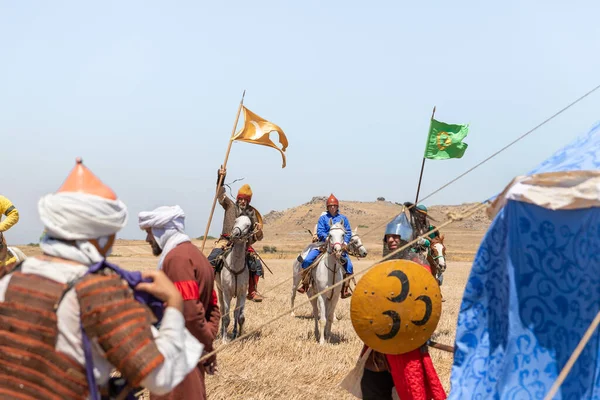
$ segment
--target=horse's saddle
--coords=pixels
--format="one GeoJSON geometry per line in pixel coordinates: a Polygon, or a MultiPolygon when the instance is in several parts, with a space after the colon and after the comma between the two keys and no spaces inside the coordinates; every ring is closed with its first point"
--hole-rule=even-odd
{"type": "Polygon", "coordinates": [[[220,247],[215,247],[211,252],[208,257],[210,263],[215,269],[215,273],[220,273],[224,265],[224,261],[226,256],[229,249],[225,250],[224,248],[220,247]]]}
{"type": "Polygon", "coordinates": [[[301,265],[304,261],[304,260],[308,254],[308,253],[314,249],[318,249],[321,253],[322,254],[325,250],[325,242],[314,242],[312,243],[311,243],[298,255],[297,260],[301,265]]]}

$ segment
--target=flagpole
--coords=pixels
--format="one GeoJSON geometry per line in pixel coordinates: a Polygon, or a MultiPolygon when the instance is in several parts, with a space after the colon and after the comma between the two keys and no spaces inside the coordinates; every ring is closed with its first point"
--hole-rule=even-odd
{"type": "MultiPolygon", "coordinates": [[[[204,251],[204,249],[210,227],[216,204],[218,196],[219,190],[223,182],[224,176],[220,174],[219,177],[214,197],[210,214],[205,231],[201,248],[201,251],[204,251]]],[[[228,160],[235,133],[238,123],[245,95],[245,90],[244,90],[237,112],[231,136],[228,145],[223,165],[220,167],[225,170],[228,160]]]]}
{"type": "MultiPolygon", "coordinates": [[[[423,157],[422,164],[420,174],[417,191],[416,195],[415,206],[418,204],[419,195],[424,168],[426,159],[424,155],[423,157]]],[[[428,132],[427,137],[428,140],[429,138],[429,134],[431,130],[432,122],[434,118],[436,107],[434,106],[431,117],[430,124],[428,132]]],[[[426,146],[426,150],[427,149],[428,141],[427,139],[426,146]]]]}

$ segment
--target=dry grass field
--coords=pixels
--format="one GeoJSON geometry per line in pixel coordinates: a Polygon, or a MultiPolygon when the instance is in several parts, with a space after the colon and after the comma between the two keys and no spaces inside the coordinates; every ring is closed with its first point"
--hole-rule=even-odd
{"type": "MultiPolygon", "coordinates": [[[[302,209],[310,203],[282,213],[265,224],[265,239],[256,247],[260,252],[263,246],[276,246],[278,251],[271,253],[261,252],[273,273],[266,272],[266,277],[259,282],[259,291],[266,297],[262,303],[247,302],[245,332],[256,331],[250,338],[228,346],[218,356],[218,374],[207,377],[208,396],[212,399],[350,399],[355,398],[337,386],[353,367],[363,344],[355,333],[349,318],[350,299],[340,300],[337,310],[342,319],[335,322],[332,329],[333,342],[322,346],[317,343],[314,334],[314,321],[309,303],[296,310],[296,317],[286,316],[269,325],[263,326],[266,321],[290,309],[292,263],[297,253],[311,238],[302,231],[303,220],[315,222],[321,209],[309,212],[302,209]]],[[[475,222],[463,221],[444,230],[448,254],[448,265],[442,290],[444,298],[442,316],[433,339],[441,343],[453,345],[457,317],[462,295],[473,257],[489,222],[481,219],[475,222]]],[[[385,222],[400,208],[390,203],[368,203],[352,203],[350,221],[366,234],[362,239],[370,253],[366,260],[355,261],[355,271],[359,272],[372,265],[381,257],[381,236],[385,222]]],[[[109,261],[131,270],[154,269],[158,259],[153,257],[147,244],[141,241],[118,240],[109,261]]],[[[453,355],[436,349],[429,349],[445,389],[448,390],[453,355]]],[[[21,246],[26,255],[39,254],[39,248],[31,246],[21,246]]],[[[297,295],[296,306],[307,301],[306,295],[297,295]]],[[[444,221],[443,215],[447,208],[439,208],[438,221],[444,221]]],[[[205,251],[207,255],[214,243],[208,242],[205,251]]],[[[195,240],[199,247],[202,241],[195,240]]],[[[222,346],[219,339],[217,347],[222,346]]]]}

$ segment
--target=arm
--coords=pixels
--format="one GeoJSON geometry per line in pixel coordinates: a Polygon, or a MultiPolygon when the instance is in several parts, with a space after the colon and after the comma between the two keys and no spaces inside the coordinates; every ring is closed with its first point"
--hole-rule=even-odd
{"type": "Polygon", "coordinates": [[[343,216],[344,226],[346,233],[344,239],[346,244],[349,244],[352,237],[352,232],[350,224],[347,218],[348,217],[343,216]]]}
{"type": "Polygon", "coordinates": [[[0,209],[7,217],[4,221],[0,222],[0,232],[6,231],[16,224],[19,220],[19,215],[18,211],[12,203],[6,198],[0,195],[0,209]]]}
{"type": "Polygon", "coordinates": [[[204,346],[195,339],[185,328],[182,312],[183,302],[179,293],[162,271],[149,271],[142,273],[142,278],[151,278],[153,282],[143,282],[137,285],[135,289],[147,291],[168,304],[159,331],[151,325],[153,318],[149,309],[135,300],[129,287],[122,282],[119,276],[89,275],[77,284],[74,291],[70,292],[72,307],[78,311],[85,304],[89,312],[81,314],[81,323],[88,337],[98,345],[92,347],[96,357],[100,357],[119,369],[132,387],[143,386],[156,394],[166,394],[175,388],[196,367],[204,346]],[[98,286],[115,288],[110,292],[97,290],[98,286]],[[122,341],[123,335],[128,335],[126,341],[122,341]],[[128,327],[123,331],[124,326],[128,327]]]}
{"type": "Polygon", "coordinates": [[[216,337],[218,330],[221,317],[220,309],[219,308],[217,294],[213,288],[210,301],[210,306],[209,308],[210,312],[207,321],[214,341],[216,337]]]}
{"type": "MultiPolygon", "coordinates": [[[[218,305],[218,301],[216,291],[213,289],[211,294],[209,306],[209,311],[207,321],[208,326],[213,339],[215,339],[218,331],[221,315],[220,310],[218,305]]],[[[207,359],[204,363],[207,373],[214,374],[216,367],[216,354],[207,359]]],[[[210,352],[213,350],[211,345],[210,349],[205,349],[205,352],[210,352]]]]}
{"type": "Polygon", "coordinates": [[[440,236],[440,234],[439,230],[434,232],[430,232],[433,231],[435,228],[436,230],[436,227],[432,225],[429,225],[430,236],[432,239],[440,236]]]}
{"type": "Polygon", "coordinates": [[[204,345],[206,351],[212,351],[212,346],[216,333],[212,332],[212,326],[208,322],[206,318],[207,314],[203,304],[200,299],[199,286],[198,279],[202,279],[202,276],[197,278],[198,270],[192,266],[192,261],[186,255],[180,255],[175,252],[171,252],[165,259],[163,266],[163,270],[175,286],[182,296],[184,301],[183,308],[183,313],[186,327],[194,337],[204,345]]]}
{"type": "Polygon", "coordinates": [[[217,197],[218,200],[220,205],[222,206],[224,210],[226,210],[232,206],[234,205],[233,201],[227,196],[226,191],[224,186],[220,186],[217,197]]]}
{"type": "Polygon", "coordinates": [[[187,375],[196,368],[203,351],[204,347],[185,327],[185,321],[183,315],[176,309],[168,306],[161,322],[160,331],[151,326],[152,335],[154,336],[154,343],[164,359],[163,362],[154,369],[139,384],[149,390],[152,394],[163,395],[172,391],[176,386],[180,384],[187,375]]]}
{"type": "Polygon", "coordinates": [[[319,219],[317,225],[317,236],[320,241],[325,241],[329,232],[329,227],[327,215],[322,215],[319,219]]]}

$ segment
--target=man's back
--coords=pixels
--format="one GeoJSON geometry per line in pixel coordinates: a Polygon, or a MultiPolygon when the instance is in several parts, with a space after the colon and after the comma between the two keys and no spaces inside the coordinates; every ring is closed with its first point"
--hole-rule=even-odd
{"type": "MultiPolygon", "coordinates": [[[[151,325],[153,318],[148,308],[135,301],[129,288],[123,285],[118,275],[89,274],[84,278],[89,266],[67,261],[51,261],[46,257],[33,257],[24,261],[19,270],[0,279],[0,313],[3,317],[0,327],[0,338],[4,345],[6,356],[24,351],[28,352],[29,358],[23,358],[17,363],[26,368],[13,375],[13,380],[21,386],[11,388],[25,398],[53,398],[44,394],[48,391],[63,399],[84,399],[88,393],[88,383],[85,376],[86,361],[81,330],[82,325],[89,339],[97,341],[98,345],[93,345],[91,350],[94,355],[94,368],[98,385],[105,385],[112,370],[118,365],[124,375],[134,387],[155,372],[156,367],[166,360],[154,342],[151,325]],[[40,381],[33,369],[47,377],[40,381]],[[10,337],[15,337],[18,341],[11,346],[10,337]],[[71,378],[61,376],[70,369],[71,378]],[[16,313],[11,319],[10,312],[22,312],[20,318],[16,313]],[[129,336],[127,346],[120,338],[129,336]]],[[[0,392],[11,389],[10,380],[0,381],[0,392]]]]}
{"type": "MultiPolygon", "coordinates": [[[[162,268],[165,273],[178,289],[184,300],[184,315],[186,327],[205,347],[205,352],[211,352],[213,348],[213,342],[217,334],[220,318],[220,314],[213,288],[214,280],[214,271],[208,260],[200,250],[188,240],[174,247],[165,257],[162,268]]],[[[200,366],[197,370],[187,376],[183,382],[168,395],[164,396],[152,396],[152,399],[176,399],[180,400],[189,399],[205,399],[205,389],[204,366],[200,366]]]]}
{"type": "MultiPolygon", "coordinates": [[[[198,298],[209,314],[214,281],[214,270],[205,255],[194,245],[190,241],[179,244],[164,258],[163,270],[175,284],[180,291],[192,296],[192,291],[196,293],[198,298]],[[190,270],[185,272],[183,268],[190,270]],[[197,285],[197,290],[193,287],[197,285]]],[[[185,294],[183,300],[187,300],[185,294]]]]}

